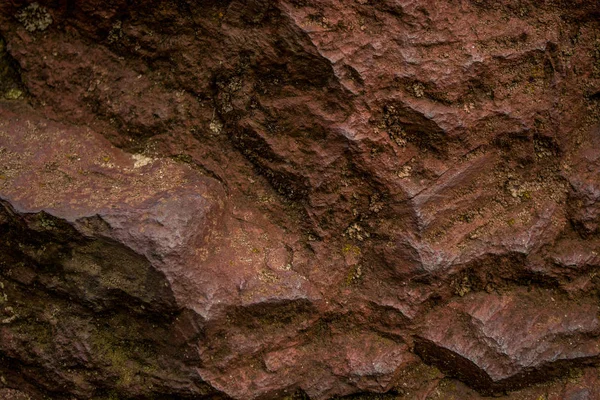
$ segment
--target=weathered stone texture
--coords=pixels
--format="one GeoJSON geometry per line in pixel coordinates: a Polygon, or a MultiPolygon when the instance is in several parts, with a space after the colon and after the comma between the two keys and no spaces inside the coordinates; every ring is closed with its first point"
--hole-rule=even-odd
{"type": "Polygon", "coordinates": [[[7,0],[0,2],[0,398],[115,399],[328,399],[342,396],[358,399],[476,399],[491,395],[512,399],[600,399],[600,328],[598,299],[600,260],[600,9],[599,1],[523,0],[369,0],[189,1],[7,0]]]}

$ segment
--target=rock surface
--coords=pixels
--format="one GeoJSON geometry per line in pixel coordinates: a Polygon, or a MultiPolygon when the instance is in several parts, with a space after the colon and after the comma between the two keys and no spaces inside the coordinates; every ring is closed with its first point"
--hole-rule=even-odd
{"type": "Polygon", "coordinates": [[[600,3],[596,1],[526,0],[187,1],[7,0],[0,5],[0,398],[157,399],[478,399],[491,395],[509,399],[600,399],[600,303],[600,3]]]}

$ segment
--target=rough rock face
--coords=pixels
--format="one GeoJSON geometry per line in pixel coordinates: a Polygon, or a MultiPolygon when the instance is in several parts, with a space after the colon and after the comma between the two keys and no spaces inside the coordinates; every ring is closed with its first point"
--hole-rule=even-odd
{"type": "Polygon", "coordinates": [[[0,7],[0,398],[13,399],[327,399],[340,396],[357,399],[476,399],[491,395],[512,399],[600,399],[600,278],[600,3],[596,1],[530,0],[355,0],[206,1],[124,0],[4,0],[0,7]]]}

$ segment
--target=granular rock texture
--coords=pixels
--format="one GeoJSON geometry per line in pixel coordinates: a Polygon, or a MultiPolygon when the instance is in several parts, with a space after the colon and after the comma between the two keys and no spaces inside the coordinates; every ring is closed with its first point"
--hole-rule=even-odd
{"type": "Polygon", "coordinates": [[[545,400],[600,399],[600,2],[585,0],[276,0],[109,0],[2,0],[0,8],[0,399],[479,399],[486,397],[545,400]]]}

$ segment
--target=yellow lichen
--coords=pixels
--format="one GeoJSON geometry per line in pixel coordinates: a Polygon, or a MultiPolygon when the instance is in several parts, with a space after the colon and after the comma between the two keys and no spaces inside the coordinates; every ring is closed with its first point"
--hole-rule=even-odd
{"type": "Polygon", "coordinates": [[[23,96],[23,91],[17,88],[12,88],[5,92],[4,97],[9,100],[17,100],[22,98],[23,96]]]}

